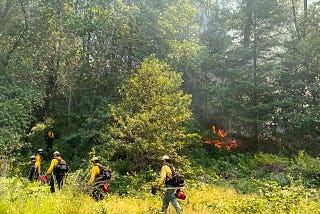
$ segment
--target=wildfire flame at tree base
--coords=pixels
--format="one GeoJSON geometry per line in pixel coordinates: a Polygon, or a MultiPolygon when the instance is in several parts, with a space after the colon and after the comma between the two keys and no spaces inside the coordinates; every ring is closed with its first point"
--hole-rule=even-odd
{"type": "Polygon", "coordinates": [[[239,146],[239,142],[235,139],[226,137],[227,135],[226,131],[223,129],[222,128],[216,129],[216,128],[213,124],[212,129],[212,133],[217,136],[216,137],[215,139],[211,141],[209,140],[203,142],[203,144],[210,145],[212,145],[217,148],[225,148],[226,150],[230,150],[239,146]]]}

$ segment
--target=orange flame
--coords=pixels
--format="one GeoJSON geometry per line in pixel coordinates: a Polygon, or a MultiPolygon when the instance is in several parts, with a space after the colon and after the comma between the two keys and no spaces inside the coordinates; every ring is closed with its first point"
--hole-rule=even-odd
{"type": "Polygon", "coordinates": [[[212,125],[212,132],[215,133],[216,133],[216,129],[214,125],[212,125]]]}
{"type": "Polygon", "coordinates": [[[208,140],[207,140],[203,142],[203,144],[207,144],[208,145],[212,144],[212,142],[208,140]]]}
{"type": "Polygon", "coordinates": [[[230,149],[234,148],[238,146],[238,142],[234,139],[228,139],[227,143],[226,141],[225,144],[225,148],[228,150],[232,150],[230,149]]]}
{"type": "Polygon", "coordinates": [[[214,141],[213,142],[214,146],[217,148],[221,148],[223,145],[221,141],[216,140],[214,141]]]}
{"type": "Polygon", "coordinates": [[[224,129],[220,128],[218,129],[218,133],[215,126],[213,124],[211,128],[212,133],[213,133],[217,135],[214,140],[211,141],[209,140],[204,141],[203,144],[209,145],[213,145],[215,147],[221,149],[219,148],[224,148],[227,150],[231,150],[232,148],[236,148],[239,144],[239,143],[236,139],[230,138],[225,138],[227,135],[226,131],[224,129]],[[222,139],[223,138],[225,139],[222,139]]]}
{"type": "Polygon", "coordinates": [[[221,138],[225,137],[227,135],[225,131],[221,128],[218,130],[218,136],[221,138]]]}

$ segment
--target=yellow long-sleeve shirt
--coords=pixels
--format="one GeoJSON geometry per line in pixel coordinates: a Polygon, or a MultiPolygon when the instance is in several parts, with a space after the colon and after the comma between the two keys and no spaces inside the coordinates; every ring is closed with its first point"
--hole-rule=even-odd
{"type": "Polygon", "coordinates": [[[54,139],[54,132],[51,130],[49,130],[47,134],[50,139],[54,139]]]}
{"type": "Polygon", "coordinates": [[[61,160],[61,157],[54,157],[56,158],[52,159],[50,166],[47,171],[46,174],[48,174],[52,173],[54,168],[58,163],[58,159],[60,158],[61,160]]]}
{"type": "Polygon", "coordinates": [[[38,174],[42,173],[41,172],[41,158],[40,154],[37,154],[35,157],[35,165],[37,168],[38,174]]]}
{"type": "Polygon", "coordinates": [[[97,164],[92,167],[90,179],[89,178],[88,184],[91,184],[94,180],[97,175],[100,174],[100,168],[98,164],[97,164]]]}
{"type": "Polygon", "coordinates": [[[167,165],[163,165],[161,169],[160,176],[159,185],[158,183],[159,187],[163,185],[165,183],[166,179],[166,178],[171,179],[172,177],[172,172],[169,166],[167,165]]]}

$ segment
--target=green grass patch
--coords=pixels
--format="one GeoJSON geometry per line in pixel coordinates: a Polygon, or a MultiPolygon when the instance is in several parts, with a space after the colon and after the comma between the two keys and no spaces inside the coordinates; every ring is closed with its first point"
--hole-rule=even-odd
{"type": "MultiPolygon", "coordinates": [[[[0,213],[8,214],[14,213],[18,214],[49,213],[70,213],[85,214],[94,213],[127,214],[160,213],[162,192],[161,191],[154,195],[150,193],[150,184],[143,185],[140,190],[130,190],[126,195],[120,195],[116,193],[111,194],[107,194],[104,200],[96,202],[80,188],[82,186],[70,181],[77,179],[73,179],[71,174],[63,190],[57,192],[53,194],[49,192],[49,186],[35,182],[31,183],[24,179],[12,178],[1,178],[1,190],[0,213]]],[[[234,213],[320,213],[319,200],[319,190],[306,188],[301,185],[282,186],[274,182],[259,183],[257,191],[246,194],[238,191],[231,185],[217,186],[219,185],[201,183],[195,184],[187,184],[185,191],[187,195],[187,200],[178,200],[183,208],[185,214],[234,213]]],[[[243,180],[238,180],[238,185],[250,185],[243,180]]],[[[171,205],[168,213],[175,213],[171,205]]],[[[115,188],[111,182],[110,189],[115,188]]]]}

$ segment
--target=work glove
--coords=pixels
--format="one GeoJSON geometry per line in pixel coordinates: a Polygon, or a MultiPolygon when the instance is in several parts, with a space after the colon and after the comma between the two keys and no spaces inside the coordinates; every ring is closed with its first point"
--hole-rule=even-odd
{"type": "Polygon", "coordinates": [[[152,186],[151,188],[151,192],[154,196],[155,195],[157,191],[157,187],[156,186],[152,186]]]}

